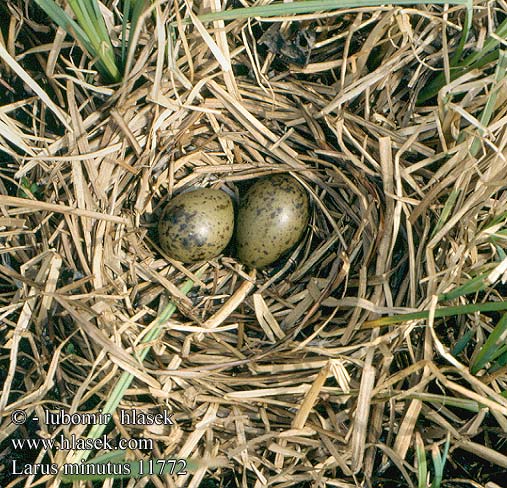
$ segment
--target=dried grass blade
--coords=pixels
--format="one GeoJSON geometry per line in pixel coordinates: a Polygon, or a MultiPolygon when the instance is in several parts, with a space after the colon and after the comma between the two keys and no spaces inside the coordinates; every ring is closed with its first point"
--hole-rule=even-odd
{"type": "MultiPolygon", "coordinates": [[[[255,285],[256,272],[254,268],[249,275],[251,281],[246,281],[241,284],[236,291],[218,311],[211,317],[202,324],[201,326],[211,330],[223,323],[238,306],[243,302],[255,285]]],[[[200,333],[197,336],[197,340],[200,341],[204,338],[204,334],[200,333]]]]}
{"type": "Polygon", "coordinates": [[[72,127],[68,115],[59,107],[55,104],[47,94],[39,85],[19,64],[8,52],[0,42],[0,56],[13,71],[37,94],[47,107],[51,110],[64,126],[67,130],[72,131],[72,127]]]}
{"type": "MultiPolygon", "coordinates": [[[[127,372],[123,372],[115,387],[111,393],[106,403],[102,408],[102,412],[111,414],[115,411],[134,378],[133,374],[127,372]]],[[[176,305],[170,302],[159,316],[155,319],[153,329],[144,338],[142,344],[150,343],[158,337],[164,325],[176,310],[176,305]]],[[[87,459],[92,450],[81,450],[69,453],[68,460],[71,462],[78,463],[87,459]]],[[[87,438],[95,439],[99,437],[105,429],[106,425],[96,424],[91,428],[87,438]]],[[[192,280],[188,280],[181,286],[181,292],[186,295],[192,288],[194,284],[192,280]]],[[[146,346],[135,355],[142,362],[151,348],[146,346]]],[[[204,267],[196,273],[199,277],[204,270],[204,267]]]]}
{"type": "Polygon", "coordinates": [[[321,390],[326,380],[330,373],[330,363],[329,360],[321,370],[313,382],[311,387],[306,394],[304,399],[299,408],[297,413],[292,422],[291,427],[294,429],[303,429],[310,413],[321,390]]]}
{"type": "Polygon", "coordinates": [[[400,457],[401,459],[405,459],[407,453],[411,445],[413,432],[421,410],[422,402],[419,400],[412,400],[407,410],[399,429],[393,449],[400,457]]]}
{"type": "Polygon", "coordinates": [[[507,456],[495,450],[478,443],[470,441],[463,440],[457,442],[455,446],[482,458],[507,470],[507,456]]]}
{"type": "MultiPolygon", "coordinates": [[[[10,349],[9,355],[10,359],[8,370],[2,386],[2,391],[0,397],[0,411],[4,411],[7,406],[12,384],[14,380],[19,353],[20,343],[30,324],[33,319],[39,288],[36,284],[40,286],[46,281],[53,261],[54,252],[48,251],[26,263],[20,269],[22,279],[25,278],[27,267],[33,267],[40,262],[40,267],[35,278],[34,285],[26,291],[24,303],[20,313],[14,330],[10,330],[7,334],[5,343],[3,345],[4,348],[10,349]]],[[[21,401],[28,402],[27,397],[31,397],[31,393],[22,397],[21,401]]]]}
{"type": "Polygon", "coordinates": [[[189,14],[193,24],[212,53],[220,65],[222,69],[225,73],[231,71],[230,59],[226,57],[210,35],[197,16],[189,9],[189,14]]]}
{"type": "Polygon", "coordinates": [[[111,215],[89,210],[75,208],[59,204],[53,204],[37,200],[31,200],[23,198],[0,195],[0,205],[10,206],[24,208],[28,208],[36,210],[53,212],[74,215],[82,217],[87,217],[98,220],[104,220],[120,224],[128,225],[129,221],[127,218],[111,215]]]}
{"type": "Polygon", "coordinates": [[[2,150],[15,156],[15,152],[9,149],[9,145],[4,141],[9,141],[10,143],[15,145],[27,154],[31,155],[35,155],[33,149],[29,144],[25,143],[25,134],[18,128],[16,123],[12,120],[4,113],[0,113],[0,138],[2,150]]]}
{"type": "Polygon", "coordinates": [[[373,366],[374,348],[368,350],[363,369],[359,392],[356,402],[356,409],[353,427],[353,431],[351,443],[351,468],[354,473],[358,473],[362,466],[365,448],[371,401],[371,395],[375,381],[376,373],[376,368],[373,366]]]}
{"type": "Polygon", "coordinates": [[[270,341],[275,342],[275,335],[280,339],[284,339],[285,334],[279,325],[260,293],[255,293],[253,296],[254,306],[257,319],[262,328],[268,337],[270,341]]]}

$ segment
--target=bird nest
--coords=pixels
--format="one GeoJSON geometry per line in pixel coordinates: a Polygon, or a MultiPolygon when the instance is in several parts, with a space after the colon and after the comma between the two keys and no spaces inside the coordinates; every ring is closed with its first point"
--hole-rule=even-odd
{"type": "MultiPolygon", "coordinates": [[[[75,65],[70,76],[58,70],[40,83],[65,111],[34,95],[6,104],[1,114],[13,138],[0,140],[10,162],[2,167],[1,304],[3,346],[2,439],[89,435],[88,425],[54,425],[31,421],[20,427],[10,421],[14,409],[44,419],[44,411],[95,412],[104,407],[123,372],[133,379],[124,390],[108,437],[153,439],[151,451],[133,449],[129,457],[192,458],[198,466],[187,476],[153,478],[156,486],[198,486],[202,482],[223,486],[354,486],[354,479],[403,480],[401,487],[413,483],[416,446],[443,446],[449,433],[457,465],[460,453],[471,452],[494,469],[507,459],[497,451],[507,419],[505,368],[480,379],[469,372],[470,342],[453,355],[450,351],[464,335],[481,346],[496,317],[468,309],[443,320],[440,307],[501,301],[501,290],[493,286],[502,275],[502,227],[506,218],[503,91],[499,93],[489,131],[476,124],[494,86],[488,70],[453,82],[460,102],[418,107],[414,104],[436,61],[449,46],[440,43],[443,14],[436,9],[367,8],[337,16],[336,12],[289,20],[269,32],[262,22],[241,20],[213,25],[203,43],[203,24],[179,25],[180,41],[170,48],[169,69],[164,68],[163,40],[147,19],[129,79],[117,89],[91,84],[75,65]],[[289,173],[302,184],[311,199],[311,220],[302,240],[276,263],[262,270],[250,270],[236,259],[234,245],[208,263],[185,265],[166,256],[158,243],[156,228],[163,206],[173,195],[194,186],[225,189],[237,201],[254,179],[276,173],[289,173]],[[169,412],[174,422],[163,425],[122,424],[119,411],[155,412],[169,412]],[[492,429],[486,441],[475,441],[472,430],[492,429]],[[463,290],[469,282],[491,285],[463,290]],[[432,432],[421,439],[421,428],[432,432]]],[[[31,462],[65,464],[73,454],[66,451],[30,450],[31,462]]],[[[179,18],[168,5],[161,18],[179,18]]],[[[460,8],[448,18],[460,22],[460,8]]],[[[145,486],[145,477],[128,486],[145,486]]]]}

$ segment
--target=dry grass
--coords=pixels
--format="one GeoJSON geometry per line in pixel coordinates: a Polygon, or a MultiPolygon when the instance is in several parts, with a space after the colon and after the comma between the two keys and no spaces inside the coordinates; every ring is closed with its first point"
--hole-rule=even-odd
{"type": "MultiPolygon", "coordinates": [[[[299,65],[255,42],[270,25],[258,19],[182,24],[189,12],[186,2],[156,4],[153,16],[146,17],[127,79],[116,86],[102,86],[85,56],[22,1],[9,0],[0,12],[11,20],[0,38],[0,171],[0,315],[2,392],[0,398],[3,486],[61,486],[52,476],[15,477],[8,474],[15,453],[10,440],[21,437],[85,436],[87,426],[13,425],[9,417],[16,408],[41,418],[44,408],[63,408],[72,412],[94,411],[106,401],[122,370],[136,377],[119,406],[174,413],[175,426],[149,427],[120,425],[117,416],[110,436],[155,438],[154,457],[226,458],[229,466],[206,470],[205,465],[189,476],[143,478],[120,485],[138,488],[149,486],[289,487],[418,486],[415,462],[416,432],[428,450],[452,437],[444,486],[483,486],[506,470],[505,439],[507,431],[507,368],[470,374],[469,365],[500,317],[478,312],[442,318],[435,314],[437,307],[503,300],[506,263],[503,228],[507,217],[506,108],[507,90],[502,79],[496,81],[494,61],[449,83],[437,98],[418,107],[416,97],[436,69],[449,69],[449,58],[459,38],[464,15],[463,7],[365,8],[279,19],[284,36],[294,29],[315,33],[315,43],[306,63],[299,65]],[[233,250],[206,265],[185,266],[166,257],[157,244],[155,229],[161,207],[174,194],[193,185],[220,188],[237,198],[249,180],[272,172],[291,172],[312,196],[312,221],[300,245],[278,266],[255,274],[235,261],[233,250]],[[133,358],[151,322],[171,299],[178,308],[142,365],[133,358]],[[485,272],[490,279],[482,291],[442,301],[437,298],[485,272]],[[380,316],[427,310],[427,318],[381,327],[371,325],[380,316]],[[480,118],[493,92],[496,96],[490,122],[480,118]],[[452,347],[468,332],[469,342],[460,354],[451,355],[452,347]],[[177,288],[189,277],[196,285],[187,297],[177,288]],[[177,21],[174,38],[164,26],[177,21]],[[480,141],[475,156],[469,153],[473,141],[480,141]]],[[[466,49],[478,49],[507,12],[504,1],[474,4],[474,29],[466,49]]],[[[31,452],[29,461],[66,463],[67,451],[31,452]]],[[[219,5],[206,2],[206,12],[219,5]]]]}

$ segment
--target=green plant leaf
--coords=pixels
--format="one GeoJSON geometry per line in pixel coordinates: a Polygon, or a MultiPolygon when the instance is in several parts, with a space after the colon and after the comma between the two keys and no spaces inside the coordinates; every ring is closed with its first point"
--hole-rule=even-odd
{"type": "Polygon", "coordinates": [[[462,55],[466,42],[468,39],[472,25],[473,15],[473,0],[467,1],[467,8],[465,14],[465,18],[463,30],[459,43],[453,56],[450,62],[451,66],[455,66],[459,61],[462,55]]]}
{"type": "MultiPolygon", "coordinates": [[[[507,310],[507,301],[502,301],[498,302],[491,302],[475,304],[466,304],[466,305],[437,308],[434,314],[435,318],[439,318],[449,316],[453,316],[478,312],[486,312],[503,311],[507,310]]],[[[362,328],[373,328],[386,326],[406,322],[412,320],[419,320],[429,318],[429,311],[414,312],[403,314],[399,314],[387,317],[384,317],[364,322],[362,328]]]]}
{"type": "Polygon", "coordinates": [[[475,374],[496,358],[503,354],[507,349],[506,341],[507,333],[507,314],[503,314],[501,318],[493,330],[475,358],[472,361],[470,367],[472,374],[475,374]]]}
{"type": "MultiPolygon", "coordinates": [[[[507,55],[505,51],[499,51],[499,58],[495,73],[494,85],[490,91],[486,104],[481,115],[480,122],[483,127],[486,127],[489,123],[493,115],[498,94],[503,85],[503,80],[505,79],[507,67],[507,55]]],[[[477,135],[474,139],[470,148],[470,154],[475,157],[477,154],[481,143],[481,139],[477,135]]],[[[480,137],[484,135],[483,131],[479,130],[480,137]]]]}
{"type": "MultiPolygon", "coordinates": [[[[505,19],[497,28],[494,34],[487,38],[481,50],[473,53],[468,56],[462,61],[451,67],[450,74],[450,82],[474,69],[478,69],[498,59],[499,55],[498,45],[507,37],[507,19],[505,19]]],[[[445,74],[441,72],[431,80],[428,84],[420,93],[418,97],[417,103],[420,104],[436,96],[439,91],[447,82],[445,78],[445,74]]]]}
{"type": "Polygon", "coordinates": [[[451,291],[445,293],[438,296],[438,301],[448,301],[473,293],[484,290],[492,284],[488,280],[489,272],[479,275],[467,281],[467,282],[451,291]]]}
{"type": "Polygon", "coordinates": [[[441,214],[437,222],[431,235],[431,238],[438,233],[438,232],[444,225],[447,221],[453,209],[455,204],[458,197],[461,192],[460,190],[452,190],[447,199],[441,214]]]}
{"type": "Polygon", "coordinates": [[[452,350],[451,349],[451,354],[455,357],[457,357],[465,348],[468,344],[475,333],[475,329],[469,329],[466,333],[461,336],[456,342],[452,350]]]}
{"type": "Polygon", "coordinates": [[[506,366],[507,366],[507,346],[506,348],[505,346],[504,351],[506,351],[501,354],[494,360],[494,364],[490,367],[488,371],[489,373],[493,373],[506,366]]]}
{"type": "MultiPolygon", "coordinates": [[[[199,18],[202,22],[220,20],[233,20],[257,17],[263,17],[284,16],[311,13],[319,11],[381,6],[386,5],[385,1],[379,0],[301,0],[303,1],[283,2],[278,2],[267,5],[240,8],[200,15],[199,18]]],[[[396,6],[427,4],[427,0],[395,0],[390,3],[396,6]]],[[[435,0],[430,3],[442,5],[445,4],[464,5],[469,6],[471,0],[455,0],[451,1],[441,0],[435,0]]],[[[191,19],[187,18],[182,21],[187,24],[191,23],[191,19]]]]}
{"type": "Polygon", "coordinates": [[[481,404],[474,400],[453,397],[451,396],[420,392],[405,395],[407,398],[420,400],[434,405],[438,408],[442,406],[449,406],[463,409],[475,413],[479,412],[481,408],[485,408],[485,405],[481,404]]]}
{"type": "Polygon", "coordinates": [[[418,484],[418,488],[427,488],[427,462],[425,449],[423,440],[419,432],[416,432],[416,454],[417,462],[418,484]]]}
{"type": "Polygon", "coordinates": [[[432,456],[434,471],[435,472],[433,481],[430,488],[440,488],[443,479],[443,475],[448,453],[449,448],[450,444],[450,435],[451,434],[447,433],[447,437],[443,453],[441,454],[437,444],[434,444],[432,448],[432,456]]]}
{"type": "Polygon", "coordinates": [[[34,0],[55,23],[78,41],[92,59],[102,76],[110,81],[116,82],[120,80],[120,72],[116,63],[114,52],[104,19],[100,11],[97,0],[69,0],[69,4],[76,17],[77,22],[73,19],[53,0],[34,0]]]}
{"type": "MultiPolygon", "coordinates": [[[[124,9],[122,23],[122,32],[121,55],[123,69],[128,69],[127,63],[129,59],[129,52],[135,48],[135,37],[141,17],[151,3],[150,0],[126,0],[124,4],[124,9]],[[127,25],[130,24],[129,34],[127,37],[127,25]]],[[[134,53],[130,53],[130,57],[131,59],[134,53]]]]}

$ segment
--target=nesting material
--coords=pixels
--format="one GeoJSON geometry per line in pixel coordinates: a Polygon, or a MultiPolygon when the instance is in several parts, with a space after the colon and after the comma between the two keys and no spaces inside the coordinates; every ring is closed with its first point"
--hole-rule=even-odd
{"type": "MultiPolygon", "coordinates": [[[[289,51],[256,42],[273,24],[261,19],[203,22],[189,15],[187,2],[157,4],[157,30],[150,15],[145,17],[127,79],[118,87],[105,87],[77,46],[69,50],[58,35],[46,45],[34,46],[32,34],[18,38],[18,32],[34,28],[11,1],[18,14],[4,44],[17,52],[8,54],[0,41],[0,80],[13,88],[0,97],[0,277],[1,357],[0,432],[7,441],[20,433],[8,418],[16,408],[38,417],[48,405],[83,412],[103,407],[123,370],[135,377],[119,407],[173,414],[174,425],[150,427],[115,424],[110,436],[152,438],[156,445],[150,457],[210,459],[186,476],[154,477],[155,486],[198,486],[202,482],[231,487],[352,486],[358,483],[417,485],[415,451],[421,441],[427,451],[442,448],[450,432],[450,472],[457,475],[462,452],[468,453],[475,483],[491,481],[483,472],[507,467],[507,456],[502,454],[507,424],[506,367],[470,374],[470,365],[500,316],[478,311],[441,316],[439,308],[503,301],[499,281],[452,295],[475,277],[494,272],[504,256],[507,207],[505,149],[505,83],[494,76],[494,61],[453,80],[437,97],[417,106],[417,97],[437,68],[445,67],[459,41],[465,7],[365,8],[277,18],[276,38],[295,48],[289,51]],[[166,201],[192,187],[213,188],[226,192],[235,204],[256,179],[285,174],[296,180],[311,202],[308,225],[284,257],[255,271],[240,263],[234,243],[206,263],[184,264],[165,253],[155,231],[166,201]],[[143,361],[137,359],[150,325],[171,301],[177,307],[143,361]],[[18,81],[26,57],[55,60],[53,77],[24,65],[34,95],[18,81]],[[376,319],[425,310],[427,315],[387,326],[376,319]],[[195,284],[186,296],[179,289],[188,278],[195,284]],[[174,33],[162,27],[176,21],[174,33]]],[[[40,426],[28,436],[87,435],[87,426],[40,426]]],[[[493,1],[480,28],[489,34],[505,4],[493,1]]],[[[56,450],[51,461],[63,465],[69,453],[56,450]]],[[[466,48],[475,49],[484,35],[471,35],[466,48]]],[[[131,488],[145,487],[146,477],[128,482],[131,488]]],[[[116,37],[121,31],[120,21],[110,27],[116,37]]],[[[59,481],[46,479],[46,486],[59,487],[59,481]]],[[[3,456],[16,455],[8,446],[3,456]]]]}

